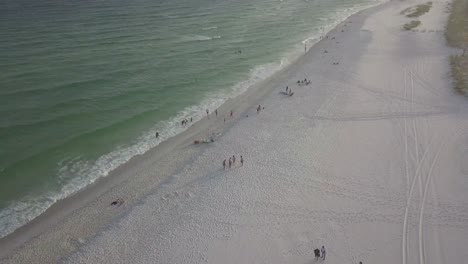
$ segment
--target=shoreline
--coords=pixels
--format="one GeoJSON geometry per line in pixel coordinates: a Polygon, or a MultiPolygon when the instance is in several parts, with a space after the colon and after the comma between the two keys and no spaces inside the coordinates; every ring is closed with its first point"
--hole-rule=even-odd
{"type": "MultiPolygon", "coordinates": [[[[312,53],[320,54],[327,45],[325,38],[317,41],[307,50],[306,54],[302,55],[285,67],[276,72],[271,76],[253,85],[237,97],[229,99],[218,108],[219,113],[228,113],[231,109],[235,109],[235,120],[228,120],[224,126],[221,117],[217,121],[209,120],[205,117],[191,125],[188,129],[177,135],[162,142],[157,146],[143,154],[132,157],[129,161],[119,166],[105,177],[101,177],[92,184],[72,195],[56,202],[43,213],[29,222],[8,235],[0,239],[0,259],[7,259],[17,250],[39,238],[45,233],[63,222],[75,217],[82,210],[88,207],[96,207],[98,203],[102,207],[110,203],[109,197],[121,198],[114,190],[120,188],[132,179],[127,178],[132,174],[138,174],[138,166],[158,159],[162,163],[166,162],[165,171],[156,177],[157,179],[152,178],[153,182],[151,188],[138,194],[133,193],[129,198],[125,199],[124,210],[117,209],[113,212],[102,216],[97,226],[88,231],[90,235],[120,217],[143,197],[162,184],[178,169],[176,164],[170,165],[170,158],[165,160],[164,156],[170,153],[175,156],[183,154],[179,163],[188,163],[204,146],[192,146],[192,140],[197,137],[202,138],[206,135],[208,131],[219,130],[225,133],[239,121],[239,110],[242,117],[247,113],[252,114],[258,102],[263,100],[265,96],[273,92],[273,84],[284,82],[282,77],[292,71],[297,71],[312,53]],[[105,197],[104,201],[100,199],[105,197]]],[[[383,2],[359,11],[347,17],[324,35],[340,34],[339,30],[343,23],[358,16],[364,12],[371,12],[388,2],[383,2]]]]}
{"type": "MultiPolygon", "coordinates": [[[[217,52],[215,46],[221,48],[220,52],[227,52],[226,58],[235,64],[228,63],[220,67],[224,71],[232,67],[237,68],[227,74],[226,85],[222,85],[224,76],[215,74],[205,81],[198,78],[190,78],[189,85],[178,86],[182,90],[192,87],[207,86],[192,91],[195,98],[190,99],[183,95],[180,105],[176,97],[171,97],[172,91],[166,90],[172,103],[161,112],[150,112],[153,107],[159,108],[159,100],[156,106],[150,100],[147,106],[139,106],[138,110],[131,110],[139,112],[144,108],[150,110],[141,116],[134,115],[106,130],[99,130],[88,134],[84,137],[76,137],[66,144],[53,145],[56,151],[43,153],[28,160],[24,159],[26,170],[19,179],[10,181],[13,184],[23,178],[40,173],[30,186],[31,195],[23,192],[23,188],[17,189],[16,195],[11,195],[7,191],[4,196],[4,207],[0,212],[1,223],[6,223],[0,227],[0,238],[41,214],[54,203],[67,197],[102,177],[106,177],[109,172],[135,155],[144,153],[164,140],[177,134],[186,129],[178,124],[182,118],[192,117],[196,120],[202,119],[205,108],[213,109],[230,97],[237,96],[253,83],[270,75],[283,65],[288,64],[303,53],[301,43],[304,37],[318,39],[318,28],[322,27],[327,30],[345,17],[371,4],[373,0],[364,0],[364,3],[336,4],[322,7],[327,11],[317,17],[313,15],[293,27],[295,34],[288,33],[278,41],[269,41],[270,44],[257,45],[257,41],[247,41],[239,44],[245,51],[243,56],[230,52],[231,47],[230,40],[234,35],[227,26],[222,38],[210,40],[202,43],[198,41],[188,44],[187,49],[174,49],[170,56],[187,52],[191,53],[191,44],[196,50],[198,45],[213,45],[213,51],[217,52]],[[117,136],[110,141],[104,140],[97,146],[80,150],[77,147],[76,158],[73,149],[79,144],[100,135],[105,135],[109,132],[117,136]],[[33,162],[39,157],[45,162],[37,163],[46,171],[38,172],[26,163],[33,162]],[[260,52],[256,52],[258,46],[274,48],[275,52],[270,52],[265,56],[260,52]],[[39,183],[42,177],[49,178],[52,188],[44,187],[39,183]],[[154,138],[154,131],[160,131],[162,136],[159,140],[154,138]],[[139,129],[133,126],[137,123],[127,124],[124,122],[138,122],[139,129]],[[125,127],[125,135],[118,132],[125,127]],[[114,140],[119,141],[117,145],[113,144],[114,140]]],[[[308,12],[308,3],[299,1],[297,5],[288,5],[288,9],[294,9],[299,13],[308,12]]],[[[255,39],[267,39],[269,34],[262,34],[251,35],[255,39]]],[[[191,71],[182,64],[177,68],[177,72],[191,71]]],[[[8,165],[4,174],[14,174],[13,167],[8,165]]],[[[220,29],[198,33],[202,34],[221,33],[220,29]]],[[[150,92],[151,96],[158,96],[158,88],[150,92]]],[[[214,59],[213,63],[222,63],[225,59],[214,59]]],[[[102,115],[101,111],[95,108],[96,115],[102,115]]],[[[15,148],[21,145],[12,142],[11,146],[15,148]]],[[[195,53],[195,57],[205,56],[201,53],[195,53]]],[[[186,43],[182,35],[179,43],[186,43]]],[[[183,23],[183,20],[177,19],[173,22],[183,23]]],[[[163,87],[162,83],[156,82],[158,87],[163,87]]],[[[102,107],[111,107],[104,104],[98,104],[102,107]]],[[[125,115],[114,115],[118,119],[125,115]]],[[[109,98],[108,103],[113,104],[113,100],[109,98]]],[[[210,63],[202,63],[209,68],[210,63]]],[[[132,98],[138,94],[132,92],[132,98]]],[[[164,76],[159,74],[147,76],[164,76]]],[[[104,123],[98,126],[107,127],[104,123]]],[[[4,186],[7,190],[10,183],[4,186]]],[[[192,94],[188,90],[185,95],[192,94]]],[[[106,124],[114,121],[106,120],[106,124]]],[[[92,125],[88,130],[93,131],[92,125]]],[[[171,81],[173,86],[177,83],[171,81]]]]}
{"type": "MultiPolygon", "coordinates": [[[[72,196],[78,192],[82,191],[92,185],[104,178],[106,178],[110,175],[112,170],[116,170],[117,169],[124,164],[116,166],[109,166],[115,168],[110,171],[107,168],[107,166],[104,166],[103,170],[99,170],[103,168],[98,166],[96,168],[97,171],[105,171],[107,176],[97,176],[97,178],[93,176],[88,177],[83,175],[83,181],[77,181],[80,186],[79,188],[74,185],[71,185],[69,182],[65,184],[62,187],[61,191],[53,192],[52,194],[44,195],[45,196],[40,195],[36,196],[34,200],[39,200],[56,201],[51,203],[50,207],[54,205],[58,202],[69,197],[63,193],[70,193],[68,190],[75,190],[80,189],[77,191],[71,191],[72,194],[69,196],[72,196]],[[69,188],[65,188],[68,191],[64,191],[64,187],[70,186],[74,186],[69,188]],[[80,184],[85,181],[86,183],[93,182],[90,184],[80,184]]],[[[271,64],[278,64],[283,65],[283,62],[286,61],[286,65],[290,65],[292,63],[296,63],[294,62],[304,55],[302,54],[304,53],[288,50],[283,52],[280,58],[280,61],[276,61],[271,64]]],[[[193,106],[184,108],[182,111],[178,112],[176,116],[182,115],[183,118],[187,117],[187,115],[181,114],[190,111],[190,108],[194,107],[195,108],[203,108],[203,112],[205,107],[197,107],[201,105],[205,105],[205,100],[209,102],[211,97],[207,95],[208,99],[206,97],[200,104],[193,106]]],[[[17,214],[19,215],[14,214],[14,219],[24,219],[22,218],[35,219],[46,212],[45,211],[37,215],[36,213],[28,214],[17,214]]],[[[313,47],[319,40],[318,31],[301,42],[302,43],[306,42],[309,46],[311,43],[313,47]]],[[[230,91],[226,97],[221,96],[222,99],[236,97],[241,93],[245,92],[245,88],[241,88],[237,90],[233,88],[233,91],[230,91]]],[[[249,83],[251,79],[257,79],[255,75],[250,75],[248,78],[235,84],[233,87],[237,87],[240,83],[246,82],[249,83]]],[[[144,149],[145,154],[147,149],[151,149],[155,147],[154,146],[153,141],[149,140],[148,144],[143,144],[145,145],[144,149]]],[[[348,14],[348,10],[340,12],[330,17],[337,18],[343,18],[342,14],[348,14]]],[[[356,7],[350,8],[351,12],[355,12],[364,6],[359,5],[356,7]]],[[[171,129],[169,134],[173,135],[181,132],[176,129],[171,129]],[[173,131],[178,131],[174,133],[173,131]]],[[[274,73],[266,74],[271,76],[278,73],[282,70],[283,66],[278,66],[281,69],[278,71],[277,69],[274,73]]],[[[255,71],[259,67],[270,64],[268,63],[266,64],[258,65],[250,70],[255,71]]],[[[336,24],[334,23],[327,24],[324,28],[332,30],[331,25],[336,24]]],[[[47,208],[46,211],[48,210],[49,203],[44,203],[47,205],[43,207],[38,205],[41,209],[40,211],[45,210],[42,208],[47,208]]],[[[5,207],[10,210],[14,211],[15,208],[12,204],[12,206],[5,207]]],[[[172,122],[179,119],[175,117],[168,120],[172,122]]],[[[141,142],[146,142],[146,140],[138,141],[136,145],[140,145],[141,142]]],[[[100,157],[108,156],[114,152],[114,151],[106,154],[100,157]]],[[[132,145],[129,148],[133,150],[128,152],[135,152],[132,145]]],[[[123,160],[127,160],[127,155],[124,154],[123,160]]],[[[376,5],[374,4],[365,8],[366,9],[376,5]]],[[[92,173],[92,175],[97,175],[97,173],[92,173]]],[[[218,98],[216,95],[212,98],[218,98]]],[[[8,223],[12,223],[16,221],[12,221],[8,223]]],[[[197,116],[197,121],[200,116],[197,116]]],[[[23,210],[28,212],[30,210],[23,210]]],[[[337,23],[338,26],[341,22],[337,23]]],[[[309,50],[312,47],[308,47],[309,50]]],[[[165,130],[163,129],[163,135],[165,130]]],[[[138,146],[137,149],[141,149],[138,146]]],[[[11,226],[17,226],[12,224],[11,226]]],[[[240,86],[244,87],[243,85],[239,85],[240,86]]],[[[131,161],[129,160],[124,163],[131,161]]],[[[147,134],[151,134],[146,132],[145,132],[147,134]]],[[[140,154],[136,156],[141,156],[140,154]]],[[[109,163],[114,163],[113,161],[109,163]]],[[[339,21],[340,19],[335,20],[339,21]]],[[[20,226],[19,228],[25,225],[20,226]]],[[[347,19],[349,17],[343,19],[347,19]]],[[[198,111],[195,113],[199,113],[198,111]]],[[[203,117],[203,113],[201,116],[203,117]]],[[[18,228],[14,229],[17,230],[18,228]]],[[[17,221],[20,222],[22,221],[17,221]]]]}

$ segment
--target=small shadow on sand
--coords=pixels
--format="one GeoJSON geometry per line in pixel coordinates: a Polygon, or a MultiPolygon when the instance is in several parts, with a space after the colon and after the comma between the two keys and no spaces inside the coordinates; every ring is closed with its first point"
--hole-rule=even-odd
{"type": "Polygon", "coordinates": [[[321,258],[315,258],[309,263],[312,264],[317,264],[323,262],[323,259],[321,258]]]}

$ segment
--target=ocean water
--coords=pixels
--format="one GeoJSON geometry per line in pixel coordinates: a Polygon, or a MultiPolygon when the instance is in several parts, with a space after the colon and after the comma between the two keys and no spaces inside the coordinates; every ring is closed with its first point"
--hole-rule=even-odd
{"type": "Polygon", "coordinates": [[[109,0],[5,0],[0,3],[0,237],[5,236],[43,212],[55,202],[70,195],[108,173],[134,156],[142,153],[184,130],[180,123],[183,118],[201,119],[206,108],[212,111],[229,98],[241,93],[254,83],[267,77],[293,61],[304,52],[304,41],[309,47],[323,34],[350,15],[369,6],[377,4],[379,0],[109,0]],[[155,131],[160,131],[160,139],[154,138],[155,131]]]}

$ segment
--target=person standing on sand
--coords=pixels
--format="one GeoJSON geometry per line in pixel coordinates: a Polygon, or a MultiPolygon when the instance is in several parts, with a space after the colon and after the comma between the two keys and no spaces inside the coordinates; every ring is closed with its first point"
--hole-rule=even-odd
{"type": "Polygon", "coordinates": [[[236,160],[235,156],[234,154],[232,158],[233,164],[235,164],[236,160]]]}
{"type": "Polygon", "coordinates": [[[226,120],[226,119],[225,117],[224,120],[224,124],[226,120]]]}
{"type": "Polygon", "coordinates": [[[192,117],[190,117],[190,121],[192,124],[193,119],[192,121],[192,117]]]}
{"type": "Polygon", "coordinates": [[[156,132],[155,136],[157,137],[155,138],[159,138],[159,132],[156,132]]]}
{"type": "Polygon", "coordinates": [[[243,157],[241,154],[240,158],[241,166],[243,166],[244,160],[243,161],[243,157]]]}
{"type": "Polygon", "coordinates": [[[206,113],[209,120],[209,111],[210,110],[206,109],[206,113]]]}
{"type": "Polygon", "coordinates": [[[231,168],[232,162],[231,158],[229,158],[229,168],[231,168]]]}
{"type": "Polygon", "coordinates": [[[324,246],[322,246],[321,251],[322,257],[324,261],[326,257],[326,251],[324,246]]]}
{"type": "Polygon", "coordinates": [[[231,119],[233,116],[233,111],[231,109],[230,114],[231,119]]]}
{"type": "Polygon", "coordinates": [[[216,108],[215,112],[216,118],[218,116],[218,112],[216,108]]]}
{"type": "Polygon", "coordinates": [[[286,92],[288,92],[288,85],[286,88],[286,92]]]}
{"type": "Polygon", "coordinates": [[[225,171],[226,167],[226,159],[224,159],[223,164],[223,168],[225,171]]]}

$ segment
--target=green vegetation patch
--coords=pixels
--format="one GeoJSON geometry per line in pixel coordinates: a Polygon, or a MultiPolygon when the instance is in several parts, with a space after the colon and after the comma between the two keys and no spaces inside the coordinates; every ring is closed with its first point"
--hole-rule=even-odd
{"type": "Polygon", "coordinates": [[[416,17],[418,17],[426,13],[430,10],[432,6],[432,2],[426,2],[428,3],[417,5],[418,6],[408,8],[402,11],[401,14],[411,18],[416,17]]]}
{"type": "Polygon", "coordinates": [[[454,79],[456,89],[463,94],[468,94],[468,15],[468,0],[454,0],[452,3],[449,19],[446,30],[446,39],[451,46],[459,48],[463,50],[463,54],[451,57],[451,72],[454,79]]]}
{"type": "Polygon", "coordinates": [[[454,86],[456,90],[463,94],[467,94],[468,92],[468,56],[458,55],[451,57],[451,69],[452,77],[454,78],[455,82],[454,86]]]}
{"type": "Polygon", "coordinates": [[[448,43],[452,46],[460,48],[466,48],[466,44],[468,43],[468,14],[468,0],[454,0],[451,7],[451,13],[450,13],[446,31],[446,36],[448,43]]]}
{"type": "Polygon", "coordinates": [[[411,30],[415,28],[421,24],[421,23],[422,22],[415,20],[414,20],[409,23],[407,23],[402,27],[406,30],[411,30]]]}

